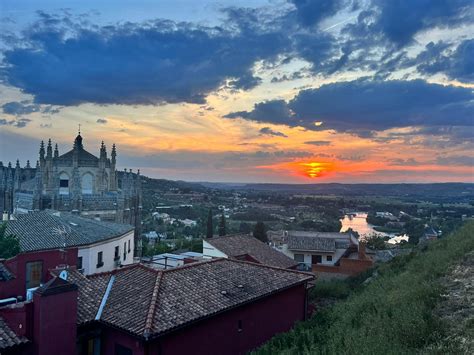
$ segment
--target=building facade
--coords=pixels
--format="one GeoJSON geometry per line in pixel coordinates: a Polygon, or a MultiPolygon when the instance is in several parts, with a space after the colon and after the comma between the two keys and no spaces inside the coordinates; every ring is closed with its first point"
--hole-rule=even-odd
{"type": "Polygon", "coordinates": [[[73,148],[69,151],[60,155],[57,143],[54,147],[50,139],[46,146],[42,140],[40,146],[38,160],[35,168],[31,167],[29,161],[23,169],[17,160],[15,168],[10,162],[6,167],[0,161],[0,210],[9,214],[14,213],[25,213],[29,211],[49,209],[74,212],[83,216],[121,223],[134,225],[136,241],[140,235],[141,227],[142,193],[140,171],[134,173],[130,170],[121,172],[117,171],[117,150],[114,143],[109,158],[104,142],[101,143],[98,157],[87,151],[84,147],[80,132],[74,140],[73,148]]]}

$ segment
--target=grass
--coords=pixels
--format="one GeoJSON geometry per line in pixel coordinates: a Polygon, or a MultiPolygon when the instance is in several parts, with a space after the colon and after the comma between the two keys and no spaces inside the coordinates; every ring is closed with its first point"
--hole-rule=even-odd
{"type": "MultiPolygon", "coordinates": [[[[404,256],[397,257],[389,263],[381,265],[377,270],[377,276],[368,285],[360,284],[362,278],[351,280],[344,286],[343,281],[323,283],[314,290],[315,295],[339,295],[343,299],[330,308],[318,312],[310,319],[297,325],[292,331],[275,337],[255,352],[258,354],[408,354],[428,352],[443,336],[447,330],[446,324],[431,312],[439,300],[442,292],[440,278],[448,272],[450,266],[461,261],[464,255],[474,249],[474,222],[469,222],[456,232],[446,238],[433,242],[427,247],[404,256]]],[[[455,352],[458,344],[447,344],[443,348],[448,348],[455,352]]],[[[444,346],[435,346],[439,349],[444,346]]]]}

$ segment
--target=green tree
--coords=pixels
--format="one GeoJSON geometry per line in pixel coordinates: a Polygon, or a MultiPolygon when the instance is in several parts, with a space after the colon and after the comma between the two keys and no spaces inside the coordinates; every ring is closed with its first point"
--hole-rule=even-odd
{"type": "Polygon", "coordinates": [[[253,233],[253,236],[263,242],[267,243],[268,241],[267,233],[265,224],[261,221],[258,221],[255,225],[253,233]]]}
{"type": "Polygon", "coordinates": [[[19,240],[15,236],[6,234],[6,227],[7,227],[5,223],[0,225],[0,258],[9,258],[14,256],[20,253],[20,247],[19,240]]]}
{"type": "Polygon", "coordinates": [[[207,228],[206,237],[208,238],[212,238],[213,236],[214,231],[213,230],[213,221],[212,208],[210,208],[208,214],[207,224],[207,228]]]}
{"type": "Polygon", "coordinates": [[[365,238],[365,241],[368,248],[375,250],[382,250],[386,249],[384,238],[374,233],[365,238]]]}
{"type": "Polygon", "coordinates": [[[219,236],[225,236],[226,234],[226,222],[224,213],[222,213],[218,228],[218,232],[219,236]]]}

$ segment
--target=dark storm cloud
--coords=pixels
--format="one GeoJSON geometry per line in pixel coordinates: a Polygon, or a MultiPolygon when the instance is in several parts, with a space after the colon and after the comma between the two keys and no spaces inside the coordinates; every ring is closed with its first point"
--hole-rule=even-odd
{"type": "Polygon", "coordinates": [[[259,84],[260,79],[253,76],[252,69],[255,62],[262,59],[270,61],[277,56],[286,45],[287,37],[280,33],[264,30],[256,25],[249,29],[237,22],[231,30],[215,27],[207,27],[161,20],[143,24],[128,23],[99,27],[73,23],[71,19],[48,15],[44,16],[25,33],[16,46],[5,51],[3,61],[4,68],[0,72],[1,78],[6,83],[21,89],[25,93],[33,95],[36,103],[63,105],[77,105],[86,102],[100,104],[151,104],[183,102],[204,103],[207,95],[220,87],[228,80],[232,90],[249,89],[259,84]]]}
{"type": "Polygon", "coordinates": [[[354,81],[326,84],[317,89],[309,89],[301,91],[288,103],[282,100],[268,101],[256,104],[253,110],[231,113],[225,117],[234,118],[239,117],[259,122],[283,124],[290,126],[302,126],[308,129],[332,129],[342,132],[352,132],[359,133],[368,137],[372,136],[372,131],[379,131],[397,127],[418,126],[473,126],[474,95],[471,89],[459,87],[430,84],[422,80],[404,81],[395,80],[389,81],[375,81],[359,79],[354,81]],[[315,126],[315,121],[322,121],[323,125],[319,127],[315,126]]]}
{"type": "Polygon", "coordinates": [[[287,138],[288,136],[285,134],[281,132],[273,130],[269,127],[264,127],[259,130],[260,135],[265,135],[272,136],[283,137],[287,138]]]}

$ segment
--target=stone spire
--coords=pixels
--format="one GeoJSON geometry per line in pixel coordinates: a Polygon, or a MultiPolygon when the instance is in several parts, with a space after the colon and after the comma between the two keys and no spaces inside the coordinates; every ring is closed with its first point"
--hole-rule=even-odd
{"type": "Polygon", "coordinates": [[[30,162],[31,161],[27,160],[27,164],[26,164],[25,168],[30,169],[31,168],[30,163],[30,162]]]}
{"type": "Polygon", "coordinates": [[[49,139],[48,142],[47,149],[47,153],[46,157],[48,158],[52,158],[52,146],[51,139],[49,139]]]}
{"type": "Polygon", "coordinates": [[[40,161],[44,160],[45,156],[45,154],[44,141],[41,141],[39,153],[40,161]]]}
{"type": "Polygon", "coordinates": [[[58,158],[59,157],[59,153],[58,146],[59,145],[55,144],[54,154],[54,158],[58,158]]]}

